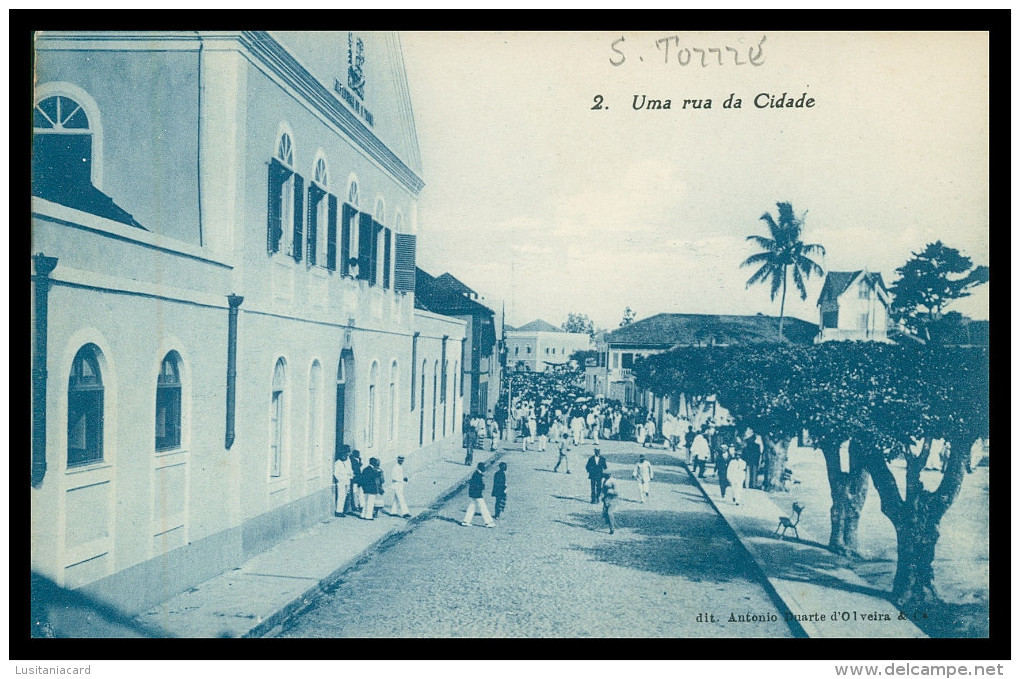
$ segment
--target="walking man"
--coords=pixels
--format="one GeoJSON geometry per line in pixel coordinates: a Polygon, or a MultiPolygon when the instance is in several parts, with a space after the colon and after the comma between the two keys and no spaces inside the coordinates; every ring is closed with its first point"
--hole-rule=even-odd
{"type": "Polygon", "coordinates": [[[487,527],[494,528],[495,523],[489,511],[484,499],[484,473],[486,466],[484,462],[479,462],[469,482],[469,502],[462,525],[465,526],[471,526],[476,509],[481,515],[487,527]]]}
{"type": "Polygon", "coordinates": [[[603,516],[609,529],[610,534],[614,534],[614,524],[612,511],[615,505],[618,495],[615,483],[611,477],[609,472],[605,471],[602,478],[601,489],[603,508],[603,516]]]}
{"type": "Polygon", "coordinates": [[[730,483],[730,493],[734,504],[739,505],[742,497],[742,482],[747,468],[747,464],[741,457],[734,455],[728,464],[727,471],[727,477],[732,480],[730,483]]]}
{"type": "Polygon", "coordinates": [[[464,435],[464,446],[466,450],[465,466],[471,466],[473,463],[473,459],[474,451],[477,447],[477,431],[473,426],[467,425],[464,435]]]}
{"type": "Polygon", "coordinates": [[[604,474],[607,472],[607,463],[604,457],[601,456],[599,448],[595,448],[592,455],[588,460],[586,464],[586,471],[590,480],[591,492],[591,504],[597,504],[601,494],[604,474]]]}
{"type": "Polygon", "coordinates": [[[563,431],[559,438],[558,457],[556,464],[552,470],[557,473],[561,463],[565,464],[566,473],[570,474],[568,451],[569,432],[563,431]]]}
{"type": "Polygon", "coordinates": [[[394,495],[392,505],[390,509],[390,515],[405,517],[411,517],[406,501],[405,494],[405,486],[408,481],[403,465],[405,458],[404,456],[398,456],[394,465],[391,471],[391,484],[394,495]]]}
{"type": "Polygon", "coordinates": [[[746,433],[742,457],[746,463],[747,475],[746,484],[746,488],[753,489],[758,487],[757,478],[762,456],[762,449],[754,432],[749,428],[746,433]]]}
{"type": "Polygon", "coordinates": [[[649,498],[650,492],[650,482],[654,476],[654,473],[651,464],[646,460],[645,455],[642,454],[632,473],[633,478],[637,481],[639,493],[640,502],[643,503],[649,498]]]}
{"type": "Polygon", "coordinates": [[[704,478],[706,468],[710,455],[710,451],[708,441],[703,433],[698,433],[694,438],[691,447],[691,451],[694,461],[694,469],[698,472],[698,478],[704,478]]]}
{"type": "Polygon", "coordinates": [[[499,518],[501,514],[505,511],[506,503],[506,470],[508,466],[506,462],[500,462],[498,471],[494,474],[493,481],[492,495],[494,498],[494,513],[493,518],[499,518]]]}

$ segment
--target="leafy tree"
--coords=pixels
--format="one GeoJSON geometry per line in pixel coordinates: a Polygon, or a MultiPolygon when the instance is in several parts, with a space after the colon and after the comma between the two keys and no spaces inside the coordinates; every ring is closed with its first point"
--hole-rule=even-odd
{"type": "Polygon", "coordinates": [[[752,235],[746,238],[758,245],[763,250],[747,258],[740,266],[762,265],[746,282],[747,288],[755,284],[768,282],[770,286],[770,300],[774,301],[781,288],[781,301],[779,327],[779,337],[781,342],[784,317],[788,275],[788,271],[792,270],[793,281],[803,301],[807,296],[805,281],[813,272],[823,276],[822,268],[809,257],[815,254],[825,255],[825,249],[819,244],[804,244],[801,238],[805,213],[799,217],[795,216],[791,203],[778,202],[778,222],[767,212],[760,217],[768,226],[771,237],[752,235]]]}
{"type": "Polygon", "coordinates": [[[860,515],[867,497],[869,478],[862,445],[870,431],[868,393],[858,382],[876,369],[870,364],[872,356],[869,343],[853,342],[826,342],[805,353],[807,375],[797,396],[797,408],[803,418],[804,425],[824,457],[831,498],[829,549],[841,554],[856,554],[858,549],[858,530],[860,515]],[[842,469],[840,451],[845,442],[849,444],[849,462],[847,472],[842,469]]]}
{"type": "Polygon", "coordinates": [[[934,577],[933,564],[941,519],[958,496],[962,486],[966,459],[975,440],[988,436],[989,366],[987,350],[950,347],[912,347],[882,348],[889,355],[880,372],[872,375],[872,421],[874,428],[873,447],[865,459],[885,514],[893,524],[897,535],[897,567],[893,585],[893,599],[902,608],[924,609],[939,603],[934,577]],[[925,490],[920,477],[927,458],[931,439],[947,440],[951,449],[948,465],[937,488],[932,491],[925,490]],[[906,460],[906,474],[902,493],[888,463],[901,456],[906,460]],[[918,441],[923,442],[918,453],[913,452],[918,441]]]}
{"type": "Polygon", "coordinates": [[[624,311],[623,317],[619,325],[621,328],[631,324],[634,320],[636,314],[628,305],[624,311]]]}
{"type": "Polygon", "coordinates": [[[595,332],[593,322],[587,315],[578,313],[570,312],[566,321],[560,326],[565,332],[574,333],[585,333],[593,337],[595,332]]]}
{"type": "Polygon", "coordinates": [[[781,476],[786,467],[789,445],[803,428],[803,418],[798,409],[797,395],[803,391],[806,380],[805,359],[806,348],[788,345],[762,346],[744,346],[736,348],[724,365],[715,367],[718,400],[731,414],[741,429],[749,427],[762,437],[764,473],[763,489],[767,491],[778,489],[781,483],[781,476]]]}
{"type": "Polygon", "coordinates": [[[873,481],[884,513],[893,524],[897,538],[897,566],[892,593],[894,602],[907,613],[934,609],[939,603],[933,567],[940,522],[958,495],[963,483],[965,462],[974,441],[987,436],[990,399],[987,349],[929,345],[892,346],[874,342],[842,342],[803,347],[784,345],[749,345],[726,347],[684,347],[650,357],[635,364],[636,384],[661,395],[678,390],[715,394],[741,427],[750,426],[766,441],[766,471],[771,480],[785,467],[785,450],[800,428],[808,428],[825,457],[832,498],[830,548],[842,553],[856,551],[858,519],[866,497],[868,476],[873,481]],[[932,439],[947,440],[951,452],[946,470],[936,490],[926,490],[920,480],[932,439]],[[839,446],[850,440],[850,471],[842,472],[839,460],[839,446]],[[907,462],[902,491],[892,466],[901,457],[907,462]]]}
{"type": "Polygon", "coordinates": [[[912,253],[913,257],[895,271],[900,276],[889,288],[894,297],[890,309],[891,318],[903,324],[911,333],[930,341],[939,342],[950,332],[952,323],[945,312],[946,306],[956,300],[969,296],[973,288],[989,281],[989,269],[985,266],[974,266],[972,260],[955,249],[938,242],[928,244],[921,253],[912,253]]]}
{"type": "Polygon", "coordinates": [[[568,360],[577,362],[578,366],[583,370],[586,364],[587,359],[598,359],[598,352],[595,350],[578,350],[571,354],[568,360]]]}

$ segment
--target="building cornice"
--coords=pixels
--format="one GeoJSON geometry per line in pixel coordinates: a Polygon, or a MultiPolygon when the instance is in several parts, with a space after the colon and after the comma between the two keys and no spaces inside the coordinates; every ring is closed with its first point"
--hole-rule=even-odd
{"type": "Polygon", "coordinates": [[[244,31],[239,36],[239,44],[292,88],[342,132],[350,138],[414,195],[418,195],[424,186],[424,181],[369,129],[362,120],[343,104],[321,83],[315,78],[278,42],[266,31],[244,31]]]}
{"type": "Polygon", "coordinates": [[[228,32],[224,31],[198,32],[47,32],[38,36],[37,47],[51,50],[156,51],[184,51],[237,49],[246,55],[248,59],[261,65],[278,78],[316,112],[337,128],[416,197],[425,185],[423,179],[385,144],[360,118],[337,98],[276,40],[266,31],[228,32]]]}

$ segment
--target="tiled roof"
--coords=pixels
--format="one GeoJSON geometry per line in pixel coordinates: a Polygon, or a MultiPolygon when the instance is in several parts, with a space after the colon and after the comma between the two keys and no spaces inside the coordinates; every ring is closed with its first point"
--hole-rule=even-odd
{"type": "Polygon", "coordinates": [[[447,272],[437,277],[436,280],[440,282],[446,288],[460,294],[476,295],[477,293],[451,274],[447,272]]]}
{"type": "MultiPolygon", "coordinates": [[[[847,272],[839,271],[830,271],[828,272],[816,305],[827,299],[834,299],[843,293],[851,284],[861,272],[861,270],[847,272]]],[[[874,272],[865,272],[865,280],[871,281],[875,285],[881,288],[884,292],[888,292],[880,273],[874,272]]]]}
{"type": "Polygon", "coordinates": [[[472,300],[460,293],[456,287],[441,277],[437,278],[416,267],[415,307],[443,315],[493,315],[494,311],[476,301],[472,300]]]}
{"type": "Polygon", "coordinates": [[[563,330],[554,326],[546,321],[539,319],[534,320],[516,329],[520,331],[535,332],[563,332],[563,330]]]}
{"type": "MultiPolygon", "coordinates": [[[[759,315],[754,316],[662,313],[636,322],[607,334],[605,340],[609,344],[641,344],[665,346],[700,344],[732,344],[777,341],[779,321],[778,317],[759,315]]],[[[792,317],[784,317],[783,337],[789,341],[801,344],[811,344],[818,332],[817,325],[792,317]]]]}

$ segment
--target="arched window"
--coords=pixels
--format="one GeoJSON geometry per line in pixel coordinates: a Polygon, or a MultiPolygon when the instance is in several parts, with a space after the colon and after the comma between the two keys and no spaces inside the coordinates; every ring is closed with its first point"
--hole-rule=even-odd
{"type": "Polygon", "coordinates": [[[56,95],[44,98],[35,105],[34,113],[33,162],[33,191],[38,195],[48,197],[72,192],[83,186],[92,186],[93,144],[93,127],[85,111],[77,101],[65,95],[56,95]]]}
{"type": "Polygon", "coordinates": [[[388,422],[388,440],[392,441],[396,436],[397,402],[397,391],[396,386],[398,365],[395,359],[391,365],[388,398],[389,415],[388,422]]]}
{"type": "Polygon", "coordinates": [[[270,477],[282,477],[285,434],[285,398],[286,376],[286,361],[281,357],[275,365],[272,384],[270,420],[270,477]]]}
{"type": "Polygon", "coordinates": [[[458,391],[459,362],[455,361],[452,377],[453,377],[452,391],[453,395],[453,404],[451,420],[451,427],[453,431],[456,431],[457,414],[457,405],[458,401],[457,397],[458,391]]]}
{"type": "Polygon", "coordinates": [[[427,361],[423,359],[421,369],[420,392],[419,428],[419,446],[423,446],[424,441],[425,401],[426,391],[426,371],[427,361]]]}
{"type": "Polygon", "coordinates": [[[181,397],[180,356],[175,351],[171,351],[163,359],[157,379],[156,395],[155,450],[160,451],[170,450],[181,447],[181,397]]]}
{"type": "Polygon", "coordinates": [[[335,203],[335,198],[329,197],[329,174],[325,159],[320,153],[316,158],[313,170],[313,179],[308,191],[307,240],[307,265],[329,266],[329,235],[333,240],[332,258],[334,262],[331,268],[335,268],[335,225],[330,223],[330,202],[335,203]]]}
{"type": "Polygon", "coordinates": [[[103,461],[104,399],[104,390],[99,362],[100,350],[93,343],[82,347],[74,357],[69,381],[68,394],[67,466],[72,467],[103,461]]]}
{"type": "Polygon", "coordinates": [[[367,408],[368,419],[366,431],[366,445],[370,447],[375,446],[376,410],[378,370],[378,362],[373,362],[371,366],[369,379],[367,408]]]}
{"type": "Polygon", "coordinates": [[[347,195],[342,209],[340,241],[340,265],[339,269],[342,275],[358,277],[359,233],[358,211],[359,205],[359,188],[357,180],[352,176],[349,180],[347,195]]]}
{"type": "Polygon", "coordinates": [[[290,255],[297,261],[302,260],[304,237],[303,231],[304,219],[304,179],[295,172],[295,160],[293,140],[289,131],[282,131],[278,137],[274,155],[269,164],[268,197],[268,249],[270,254],[280,252],[290,255]]]}
{"type": "Polygon", "coordinates": [[[321,451],[321,419],[320,414],[321,406],[320,387],[322,371],[319,361],[315,360],[312,364],[309,377],[308,394],[308,458],[305,466],[310,470],[322,460],[321,451]]]}
{"type": "Polygon", "coordinates": [[[432,399],[431,440],[435,442],[436,436],[436,426],[437,404],[438,375],[439,367],[439,363],[437,360],[434,365],[432,385],[432,399]]]}
{"type": "Polygon", "coordinates": [[[391,230],[384,225],[386,221],[385,214],[385,202],[381,196],[376,199],[372,220],[372,248],[369,256],[371,260],[369,282],[373,285],[378,285],[386,288],[390,287],[392,250],[391,239],[391,230]]]}

